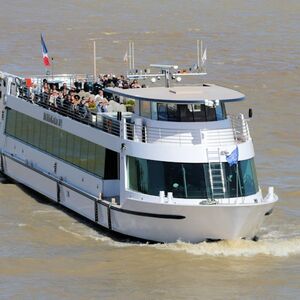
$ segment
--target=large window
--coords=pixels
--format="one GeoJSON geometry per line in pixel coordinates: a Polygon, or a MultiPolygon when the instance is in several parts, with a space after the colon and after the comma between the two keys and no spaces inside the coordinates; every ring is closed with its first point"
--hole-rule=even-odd
{"type": "Polygon", "coordinates": [[[149,101],[140,101],[140,115],[146,118],[151,118],[151,102],[149,101]]]}
{"type": "Polygon", "coordinates": [[[61,129],[45,123],[13,110],[7,110],[6,126],[5,133],[14,137],[50,154],[77,166],[87,171],[105,179],[118,179],[119,158],[119,154],[111,150],[102,147],[96,144],[69,133],[61,129]]]}
{"type": "MultiPolygon", "coordinates": [[[[181,163],[165,162],[141,159],[140,158],[128,157],[127,163],[128,177],[128,188],[146,194],[159,196],[159,191],[172,192],[175,198],[197,198],[202,199],[213,197],[211,187],[209,165],[206,163],[181,163]]],[[[249,160],[240,161],[237,166],[230,167],[228,163],[222,163],[222,167],[224,174],[225,190],[224,197],[231,197],[246,196],[254,194],[258,192],[258,186],[253,158],[249,160]]]]}
{"type": "Polygon", "coordinates": [[[157,119],[163,121],[186,122],[199,122],[216,121],[226,119],[226,114],[224,102],[220,102],[216,105],[212,106],[207,106],[204,104],[177,104],[157,103],[157,119]]]}

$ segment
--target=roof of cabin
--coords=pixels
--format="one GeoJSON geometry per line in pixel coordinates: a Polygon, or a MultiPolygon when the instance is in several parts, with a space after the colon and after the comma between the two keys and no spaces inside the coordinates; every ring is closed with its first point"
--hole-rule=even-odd
{"type": "Polygon", "coordinates": [[[211,84],[205,84],[200,86],[179,86],[167,88],[165,87],[138,88],[134,89],[106,88],[105,91],[111,93],[133,99],[151,101],[185,103],[204,102],[205,100],[209,100],[236,101],[244,100],[245,96],[243,94],[237,91],[227,88],[211,84]]]}

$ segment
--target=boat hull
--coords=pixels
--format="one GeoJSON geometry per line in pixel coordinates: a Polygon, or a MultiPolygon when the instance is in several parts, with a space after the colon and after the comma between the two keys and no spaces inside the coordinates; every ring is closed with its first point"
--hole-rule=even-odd
{"type": "Polygon", "coordinates": [[[68,183],[57,180],[50,175],[39,171],[13,157],[5,156],[3,166],[3,173],[68,208],[96,223],[113,231],[145,240],[161,242],[171,242],[182,241],[195,243],[210,239],[216,240],[221,239],[228,239],[253,238],[257,233],[267,213],[271,211],[277,199],[276,195],[264,202],[240,205],[222,205],[218,204],[212,205],[185,205],[143,202],[130,199],[124,200],[122,206],[107,202],[74,187],[68,183]]]}

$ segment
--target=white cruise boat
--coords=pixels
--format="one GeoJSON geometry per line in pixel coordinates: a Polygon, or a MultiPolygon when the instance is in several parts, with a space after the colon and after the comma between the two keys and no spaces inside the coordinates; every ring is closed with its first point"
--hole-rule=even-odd
{"type": "Polygon", "coordinates": [[[170,66],[162,66],[158,74],[140,74],[128,76],[134,78],[164,78],[165,87],[153,87],[130,89],[106,88],[105,92],[124,100],[129,99],[134,100],[134,112],[104,112],[82,117],[51,105],[40,95],[31,96],[25,86],[25,79],[6,73],[0,73],[0,109],[2,113],[0,127],[1,171],[9,177],[35,190],[63,206],[112,231],[145,240],[163,242],[174,242],[178,240],[195,243],[206,240],[253,238],[257,233],[265,217],[270,214],[278,198],[270,186],[267,196],[263,196],[257,180],[254,162],[254,149],[247,122],[242,114],[235,116],[227,114],[225,107],[228,102],[244,100],[244,95],[234,90],[211,84],[170,86],[189,73],[180,74],[170,66]]]}

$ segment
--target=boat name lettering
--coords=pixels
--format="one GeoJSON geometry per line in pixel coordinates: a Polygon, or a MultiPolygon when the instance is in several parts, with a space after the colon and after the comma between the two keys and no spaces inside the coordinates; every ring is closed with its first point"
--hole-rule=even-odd
{"type": "Polygon", "coordinates": [[[62,119],[58,118],[57,117],[52,115],[48,113],[44,113],[43,117],[43,121],[44,120],[57,126],[62,127],[62,119]]]}

